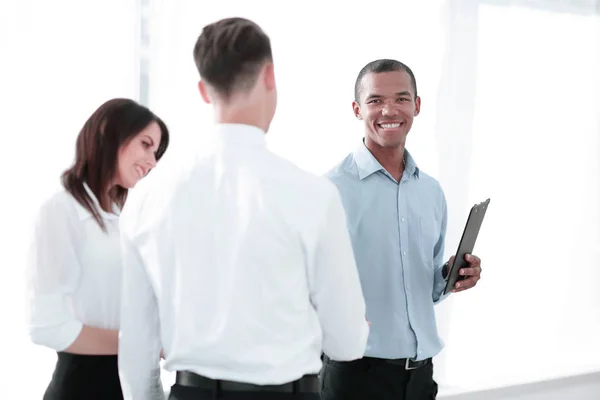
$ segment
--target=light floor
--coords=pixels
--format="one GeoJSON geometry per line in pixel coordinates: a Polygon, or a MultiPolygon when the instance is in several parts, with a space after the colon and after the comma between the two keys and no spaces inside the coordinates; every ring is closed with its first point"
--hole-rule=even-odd
{"type": "Polygon", "coordinates": [[[486,391],[463,394],[450,394],[457,389],[441,387],[437,400],[600,400],[600,373],[589,374],[549,381],[516,386],[486,391]]]}

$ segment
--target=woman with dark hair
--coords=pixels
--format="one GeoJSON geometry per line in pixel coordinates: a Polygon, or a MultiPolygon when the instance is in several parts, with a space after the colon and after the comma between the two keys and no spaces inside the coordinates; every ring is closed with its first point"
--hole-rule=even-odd
{"type": "Polygon", "coordinates": [[[33,342],[58,351],[58,359],[52,379],[44,395],[44,400],[96,399],[109,400],[123,399],[119,380],[117,363],[122,268],[119,231],[119,213],[125,203],[128,191],[154,167],[168,147],[169,133],[165,123],[145,107],[129,99],[112,99],[100,106],[85,123],[77,138],[74,165],[62,174],[63,189],[44,202],[36,218],[33,240],[29,256],[29,332],[33,342]]]}

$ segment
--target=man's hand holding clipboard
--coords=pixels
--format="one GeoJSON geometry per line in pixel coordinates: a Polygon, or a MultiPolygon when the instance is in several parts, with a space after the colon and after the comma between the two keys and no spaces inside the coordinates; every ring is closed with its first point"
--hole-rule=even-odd
{"type": "MultiPolygon", "coordinates": [[[[460,268],[459,274],[463,279],[455,283],[454,288],[449,291],[455,293],[463,291],[471,288],[475,286],[479,280],[481,276],[481,271],[482,271],[480,258],[474,255],[468,254],[464,256],[469,266],[460,268]]],[[[447,263],[446,267],[453,264],[455,256],[452,256],[447,263]]],[[[444,275],[447,276],[448,272],[444,270],[444,275]]]]}
{"type": "Polygon", "coordinates": [[[474,287],[480,279],[482,270],[480,257],[470,254],[473,250],[478,234],[490,201],[488,198],[487,200],[472,207],[455,256],[451,257],[444,267],[444,276],[447,280],[447,284],[444,293],[452,292],[453,293],[460,292],[474,287]]]}

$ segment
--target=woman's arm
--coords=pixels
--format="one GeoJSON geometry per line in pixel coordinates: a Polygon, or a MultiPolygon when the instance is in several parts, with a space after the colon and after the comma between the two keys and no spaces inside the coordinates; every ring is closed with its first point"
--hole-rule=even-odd
{"type": "Polygon", "coordinates": [[[74,219],[70,209],[56,196],[43,204],[36,218],[32,240],[28,256],[28,326],[31,340],[36,344],[51,348],[57,351],[64,351],[76,354],[114,355],[118,353],[118,331],[106,330],[85,325],[74,316],[67,299],[69,294],[75,290],[79,278],[80,268],[76,251],[77,239],[80,234],[77,223],[79,219],[74,219]]]}

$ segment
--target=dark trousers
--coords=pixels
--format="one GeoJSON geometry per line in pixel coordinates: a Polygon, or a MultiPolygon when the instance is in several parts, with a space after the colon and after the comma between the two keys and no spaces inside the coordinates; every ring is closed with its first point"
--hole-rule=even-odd
{"type": "Polygon", "coordinates": [[[296,393],[262,392],[253,391],[251,392],[224,391],[216,392],[212,390],[183,386],[174,383],[171,389],[169,400],[256,400],[320,400],[320,395],[317,393],[296,393]]]}
{"type": "Polygon", "coordinates": [[[438,388],[436,383],[433,379],[433,366],[431,362],[416,369],[406,370],[404,365],[393,364],[385,360],[365,357],[365,358],[349,362],[338,362],[329,360],[325,358],[322,372],[321,395],[323,400],[432,400],[436,399],[438,388]]]}
{"type": "Polygon", "coordinates": [[[43,400],[123,400],[118,373],[118,363],[117,356],[99,356],[81,355],[59,352],[56,366],[50,383],[44,395],[43,400]]]}

